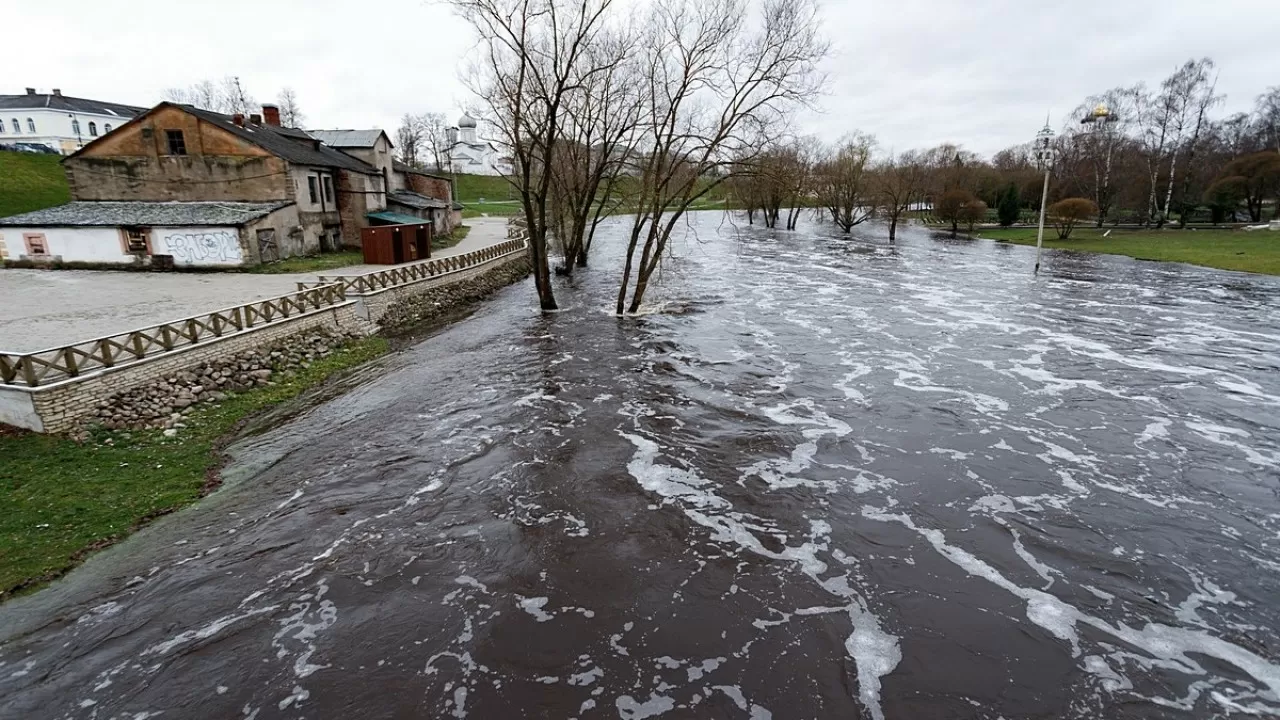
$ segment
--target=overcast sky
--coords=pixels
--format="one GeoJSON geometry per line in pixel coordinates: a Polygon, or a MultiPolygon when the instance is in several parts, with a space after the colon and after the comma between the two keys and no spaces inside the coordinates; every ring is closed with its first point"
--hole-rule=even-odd
{"type": "MultiPolygon", "coordinates": [[[[985,154],[1031,138],[1051,110],[1056,127],[1085,96],[1118,85],[1144,81],[1154,86],[1186,59],[1208,55],[1220,69],[1219,91],[1228,97],[1222,113],[1247,110],[1265,87],[1280,84],[1280,29],[1275,0],[1086,0],[1050,3],[1038,0],[824,0],[824,29],[833,44],[828,94],[798,119],[798,129],[830,140],[855,129],[876,134],[883,148],[925,147],[948,141],[985,154]]],[[[468,27],[443,5],[419,0],[256,0],[59,0],[47,2],[10,2],[2,15],[6,59],[0,65],[0,94],[22,93],[24,87],[59,88],[68,95],[147,106],[160,101],[165,88],[189,85],[201,79],[236,75],[258,101],[270,101],[283,86],[294,87],[310,128],[383,128],[392,134],[403,112],[442,111],[454,122],[469,97],[458,76],[474,43],[468,27]]]]}

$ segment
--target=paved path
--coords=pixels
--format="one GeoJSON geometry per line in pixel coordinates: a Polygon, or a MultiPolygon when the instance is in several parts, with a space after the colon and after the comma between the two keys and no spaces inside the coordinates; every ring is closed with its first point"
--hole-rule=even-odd
{"type": "MultiPolygon", "coordinates": [[[[0,352],[29,352],[160,323],[291,292],[299,281],[312,280],[316,273],[266,275],[245,273],[154,273],[75,270],[54,271],[10,269],[0,271],[0,352]]],[[[474,228],[459,245],[433,254],[434,258],[464,253],[505,240],[505,218],[477,218],[467,221],[474,228]]],[[[326,272],[330,275],[347,275],[384,269],[384,265],[357,265],[326,272]]]]}

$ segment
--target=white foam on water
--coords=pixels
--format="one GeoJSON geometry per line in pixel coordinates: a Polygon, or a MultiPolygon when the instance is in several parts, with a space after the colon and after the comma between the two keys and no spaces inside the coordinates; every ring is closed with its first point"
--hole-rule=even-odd
{"type": "Polygon", "coordinates": [[[539,623],[549,621],[554,618],[554,614],[547,613],[542,609],[548,602],[548,597],[536,597],[528,598],[518,595],[516,595],[518,605],[527,613],[533,616],[539,623]]]}
{"type": "Polygon", "coordinates": [[[830,526],[821,521],[811,521],[814,539],[798,546],[786,546],[775,552],[763,546],[728,502],[706,488],[710,483],[693,472],[657,463],[659,448],[656,442],[639,435],[618,431],[637,448],[628,466],[628,471],[644,489],[661,495],[666,501],[675,502],[688,518],[712,531],[712,540],[733,545],[763,557],[789,562],[831,594],[844,599],[853,630],[845,643],[846,651],[854,661],[857,672],[860,699],[875,720],[884,720],[884,715],[880,703],[881,678],[895,669],[902,657],[898,639],[881,628],[878,619],[869,609],[865,599],[850,587],[848,574],[822,579],[829,566],[816,555],[827,546],[816,542],[816,536],[831,532],[830,526]]]}
{"type": "Polygon", "coordinates": [[[650,698],[642,703],[637,701],[629,695],[623,695],[616,698],[615,705],[621,718],[625,720],[641,720],[659,716],[675,708],[675,702],[671,698],[652,693],[650,698]]]}
{"type": "Polygon", "coordinates": [[[1202,437],[1217,444],[1239,450],[1244,454],[1247,461],[1253,464],[1273,468],[1280,467],[1280,454],[1260,452],[1241,442],[1229,438],[1233,437],[1248,438],[1252,436],[1245,430],[1208,423],[1185,421],[1185,425],[1202,437]]]}
{"type": "Polygon", "coordinates": [[[1259,696],[1275,705],[1269,710],[1280,713],[1280,667],[1248,650],[1199,630],[1149,623],[1138,629],[1123,623],[1113,624],[1087,614],[1054,596],[1039,590],[1018,586],[993,567],[965,550],[948,544],[942,531],[918,526],[908,515],[865,506],[861,509],[863,517],[884,522],[895,522],[917,533],[929,542],[940,555],[973,576],[984,579],[1023,600],[1027,606],[1027,618],[1057,638],[1070,644],[1073,656],[1081,656],[1077,624],[1088,625],[1147,653],[1145,657],[1127,653],[1125,657],[1149,668],[1156,667],[1194,676],[1209,676],[1208,672],[1193,658],[1193,654],[1205,655],[1234,666],[1260,684],[1259,696]]]}

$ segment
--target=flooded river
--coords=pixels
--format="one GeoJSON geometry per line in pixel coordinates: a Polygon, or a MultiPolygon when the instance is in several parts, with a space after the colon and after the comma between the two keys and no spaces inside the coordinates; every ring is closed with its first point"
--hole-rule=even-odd
{"type": "Polygon", "coordinates": [[[47,590],[0,606],[0,717],[9,718],[981,718],[1199,718],[1280,714],[1280,280],[1108,256],[1049,253],[1040,279],[1030,277],[1033,249],[905,231],[893,247],[876,226],[844,239],[820,226],[789,234],[729,224],[721,214],[702,214],[679,244],[645,317],[611,317],[620,227],[605,228],[596,264],[559,293],[563,312],[538,315],[528,282],[504,290],[466,319],[387,360],[350,392],[235,446],[225,488],[188,511],[164,519],[47,590]]]}

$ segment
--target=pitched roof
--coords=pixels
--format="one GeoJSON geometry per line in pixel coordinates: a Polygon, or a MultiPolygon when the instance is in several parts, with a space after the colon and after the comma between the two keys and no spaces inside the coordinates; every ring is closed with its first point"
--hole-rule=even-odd
{"type": "Polygon", "coordinates": [[[5,110],[34,109],[48,109],[62,111],[77,112],[119,117],[127,119],[145,111],[146,108],[132,106],[109,102],[49,94],[25,94],[23,95],[0,95],[0,109],[5,110]]]}
{"type": "Polygon", "coordinates": [[[0,218],[0,226],[42,227],[59,226],[238,226],[292,204],[292,202],[251,203],[245,202],[129,202],[107,201],[76,201],[62,205],[13,216],[0,218]]]}
{"type": "Polygon", "coordinates": [[[411,191],[403,190],[393,191],[388,194],[388,203],[395,203],[419,209],[442,209],[447,208],[451,205],[443,200],[428,197],[411,191]]]}
{"type": "Polygon", "coordinates": [[[311,139],[304,133],[296,129],[279,127],[266,124],[253,125],[247,123],[243,126],[236,124],[231,116],[213,112],[188,105],[173,104],[202,119],[263,148],[284,159],[296,164],[329,167],[336,167],[366,174],[378,174],[377,170],[370,165],[340,151],[311,139]]]}
{"type": "MultiPolygon", "coordinates": [[[[320,140],[327,145],[338,148],[370,148],[375,146],[379,138],[387,134],[379,129],[353,130],[306,130],[310,136],[320,140]]],[[[388,144],[391,144],[388,137],[388,144]]]]}
{"type": "Polygon", "coordinates": [[[446,175],[437,174],[413,167],[399,160],[393,160],[393,170],[399,172],[409,173],[448,181],[453,182],[452,178],[446,175]]]}

